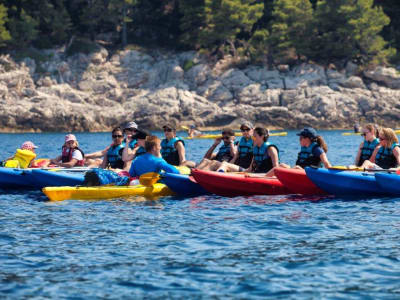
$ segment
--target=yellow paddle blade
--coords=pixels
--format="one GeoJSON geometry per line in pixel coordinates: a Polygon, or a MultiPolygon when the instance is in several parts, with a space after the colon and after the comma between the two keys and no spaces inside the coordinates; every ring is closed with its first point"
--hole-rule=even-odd
{"type": "Polygon", "coordinates": [[[189,128],[187,126],[181,125],[181,128],[185,130],[189,130],[189,128]]]}
{"type": "Polygon", "coordinates": [[[155,184],[160,179],[160,175],[158,173],[154,172],[150,172],[143,174],[139,177],[139,181],[141,185],[146,186],[151,186],[155,184]]]}
{"type": "Polygon", "coordinates": [[[328,169],[335,170],[352,171],[364,171],[364,169],[359,167],[355,167],[341,166],[333,166],[330,168],[328,169]]]}

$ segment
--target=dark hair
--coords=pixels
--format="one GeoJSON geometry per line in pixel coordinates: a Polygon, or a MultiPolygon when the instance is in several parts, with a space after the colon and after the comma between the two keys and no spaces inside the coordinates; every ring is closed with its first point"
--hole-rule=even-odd
{"type": "Polygon", "coordinates": [[[326,154],[328,150],[328,147],[326,143],[322,137],[318,135],[316,138],[311,140],[312,142],[316,142],[318,145],[319,146],[323,149],[326,154]]]}
{"type": "Polygon", "coordinates": [[[123,132],[122,128],[118,126],[119,127],[115,127],[112,131],[112,135],[113,134],[118,131],[120,131],[122,134],[123,132]]]}
{"type": "Polygon", "coordinates": [[[225,128],[222,130],[222,134],[224,134],[230,136],[235,136],[235,134],[233,130],[229,128],[225,128]]]}
{"type": "Polygon", "coordinates": [[[269,130],[265,128],[259,127],[257,127],[253,130],[258,134],[256,135],[263,136],[264,142],[266,142],[268,140],[269,136],[269,130]]]}
{"type": "Polygon", "coordinates": [[[158,144],[156,143],[160,143],[160,139],[156,136],[147,136],[145,142],[145,148],[146,152],[151,152],[151,150],[158,144]]]}

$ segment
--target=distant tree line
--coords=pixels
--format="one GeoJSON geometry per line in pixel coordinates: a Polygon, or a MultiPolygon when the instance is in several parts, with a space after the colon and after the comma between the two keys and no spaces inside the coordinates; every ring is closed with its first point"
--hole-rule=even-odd
{"type": "Polygon", "coordinates": [[[247,57],[252,62],[272,65],[303,60],[311,60],[321,63],[328,63],[334,61],[355,61],[360,64],[373,64],[394,62],[400,60],[397,52],[400,48],[400,0],[395,0],[2,0],[0,6],[0,48],[4,51],[25,49],[30,47],[41,48],[51,48],[58,45],[70,46],[75,41],[94,41],[100,39],[108,41],[110,47],[116,48],[130,44],[172,48],[179,50],[200,50],[213,55],[224,55],[228,53],[238,57],[247,57]]]}

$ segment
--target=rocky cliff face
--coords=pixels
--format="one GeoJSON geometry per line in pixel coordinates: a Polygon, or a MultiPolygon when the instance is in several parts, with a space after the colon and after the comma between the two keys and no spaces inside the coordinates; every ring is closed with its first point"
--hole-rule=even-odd
{"type": "Polygon", "coordinates": [[[345,70],[326,69],[320,66],[303,64],[290,70],[284,66],[278,70],[268,70],[262,67],[250,66],[244,69],[231,68],[229,58],[211,65],[194,52],[176,53],[156,53],[148,54],[133,50],[127,50],[111,55],[104,49],[90,55],[79,54],[68,58],[58,51],[47,51],[51,59],[37,65],[34,60],[27,58],[17,65],[9,56],[0,56],[0,131],[99,131],[108,130],[128,120],[133,120],[142,126],[153,129],[160,128],[166,121],[178,124],[196,124],[201,127],[220,127],[230,125],[235,126],[244,119],[276,128],[299,128],[306,125],[311,125],[317,128],[349,128],[356,122],[372,122],[391,127],[400,126],[400,76],[395,69],[380,67],[357,76],[356,65],[348,64],[345,70]]]}

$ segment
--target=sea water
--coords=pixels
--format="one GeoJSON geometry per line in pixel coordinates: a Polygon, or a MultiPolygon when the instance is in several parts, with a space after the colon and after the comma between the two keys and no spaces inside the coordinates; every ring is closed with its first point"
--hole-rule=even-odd
{"type": "MultiPolygon", "coordinates": [[[[9,299],[26,298],[92,299],[97,298],[167,298],[190,299],[206,298],[277,299],[400,299],[400,199],[392,198],[344,199],[331,197],[261,196],[226,198],[212,195],[192,198],[165,197],[153,202],[134,197],[114,200],[48,202],[40,191],[28,191],[0,191],[0,297],[9,299]]],[[[46,133],[42,134],[0,134],[1,141],[0,160],[8,157],[27,139],[40,146],[37,157],[54,158],[60,154],[65,133],[46,133]]],[[[329,147],[328,158],[334,166],[352,164],[362,138],[358,136],[342,136],[340,131],[321,131],[329,147]]],[[[269,138],[280,148],[281,161],[293,165],[299,150],[299,141],[293,130],[287,136],[269,138]]],[[[103,149],[111,143],[111,133],[76,133],[81,148],[87,153],[103,149]]],[[[186,140],[186,158],[198,162],[213,142],[209,140],[186,140]]]]}

